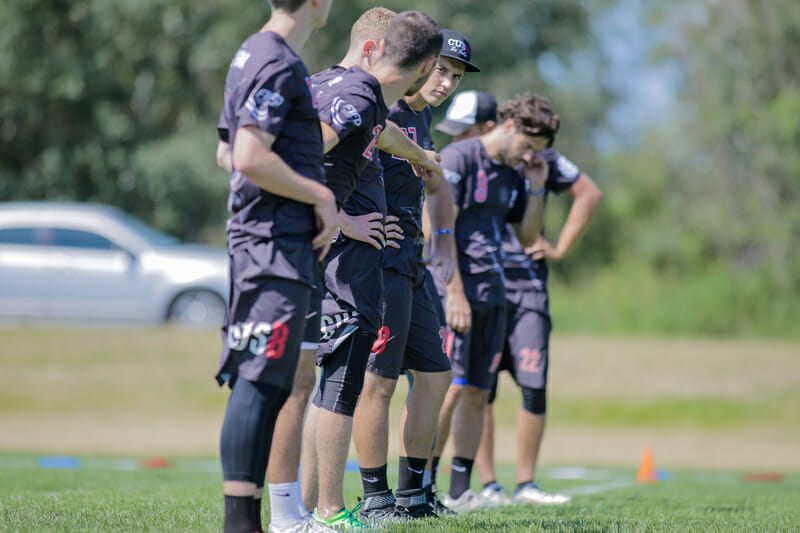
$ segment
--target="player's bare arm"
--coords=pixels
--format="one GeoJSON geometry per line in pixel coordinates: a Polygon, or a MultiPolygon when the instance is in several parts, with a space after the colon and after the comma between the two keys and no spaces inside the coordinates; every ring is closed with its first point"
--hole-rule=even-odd
{"type": "Polygon", "coordinates": [[[275,136],[251,126],[239,128],[236,135],[231,158],[232,165],[255,184],[268,192],[314,206],[319,232],[313,239],[312,244],[316,248],[328,243],[338,227],[338,216],[333,192],[326,186],[314,180],[304,177],[293,170],[271,149],[275,136]]]}
{"type": "Polygon", "coordinates": [[[579,177],[567,191],[574,199],[564,225],[559,236],[556,246],[554,246],[541,235],[535,244],[525,251],[535,259],[544,259],[557,261],[563,258],[586,230],[602,198],[602,193],[590,177],[582,172],[579,177]]]}
{"type": "Polygon", "coordinates": [[[225,170],[229,175],[232,171],[231,152],[229,143],[219,140],[216,151],[216,160],[218,167],[225,170]]]}
{"type": "Polygon", "coordinates": [[[428,261],[432,265],[439,267],[445,284],[450,283],[457,265],[457,254],[454,234],[455,220],[452,192],[449,186],[441,186],[444,181],[441,177],[436,175],[426,182],[426,196],[428,215],[432,229],[431,238],[432,246],[428,261]]]}
{"type": "MultiPolygon", "coordinates": [[[[458,263],[456,258],[453,268],[452,276],[446,284],[445,311],[447,324],[454,330],[460,333],[467,333],[471,327],[471,307],[466,297],[458,263]]],[[[450,200],[451,211],[454,221],[458,214],[458,208],[453,205],[451,197],[450,200]]],[[[450,191],[450,187],[440,187],[440,189],[445,189],[450,191]]],[[[455,241],[453,235],[453,247],[455,250],[455,241]]],[[[432,213],[431,217],[432,221],[434,216],[432,213]]]]}
{"type": "Polygon", "coordinates": [[[525,211],[521,220],[518,224],[512,224],[512,228],[523,247],[531,246],[537,241],[543,225],[544,203],[544,189],[547,177],[548,167],[544,159],[539,156],[528,156],[524,160],[523,174],[528,183],[530,193],[525,211]]]}
{"type": "Polygon", "coordinates": [[[386,120],[386,126],[379,137],[377,147],[383,151],[407,159],[410,164],[419,166],[440,176],[444,176],[439,163],[442,159],[435,151],[429,150],[425,150],[407,136],[396,123],[386,120]]]}

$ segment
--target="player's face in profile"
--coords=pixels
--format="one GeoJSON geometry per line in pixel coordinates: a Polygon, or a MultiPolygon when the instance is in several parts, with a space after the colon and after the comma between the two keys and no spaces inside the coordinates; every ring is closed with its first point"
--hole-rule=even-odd
{"type": "Polygon", "coordinates": [[[440,56],[437,61],[430,76],[420,90],[420,94],[428,104],[434,107],[438,106],[455,91],[464,75],[466,65],[460,61],[448,57],[440,56]]]}
{"type": "Polygon", "coordinates": [[[515,167],[524,161],[531,158],[536,153],[545,149],[549,141],[547,137],[539,136],[535,136],[520,132],[515,127],[514,133],[510,135],[510,140],[505,155],[505,163],[510,166],[515,167]]]}

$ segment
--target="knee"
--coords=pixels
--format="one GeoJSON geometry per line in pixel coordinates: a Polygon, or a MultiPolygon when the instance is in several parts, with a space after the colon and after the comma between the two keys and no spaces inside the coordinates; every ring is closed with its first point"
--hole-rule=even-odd
{"type": "Polygon", "coordinates": [[[449,391],[453,377],[453,371],[450,371],[433,373],[413,372],[413,382],[412,393],[422,394],[433,397],[442,397],[449,391]]]}
{"type": "Polygon", "coordinates": [[[523,409],[528,412],[535,415],[544,415],[546,412],[546,389],[536,389],[525,387],[521,387],[523,400],[522,403],[523,409]]]}
{"type": "Polygon", "coordinates": [[[297,369],[291,394],[292,396],[307,400],[310,396],[316,384],[316,374],[314,365],[300,365],[297,369]]]}
{"type": "Polygon", "coordinates": [[[486,405],[488,398],[488,391],[483,390],[470,386],[466,386],[462,392],[462,401],[468,408],[473,409],[479,412],[483,412],[484,405],[486,405]]]}
{"type": "Polygon", "coordinates": [[[365,378],[361,397],[369,401],[376,401],[389,404],[396,388],[397,381],[381,377],[367,371],[365,378]]]}

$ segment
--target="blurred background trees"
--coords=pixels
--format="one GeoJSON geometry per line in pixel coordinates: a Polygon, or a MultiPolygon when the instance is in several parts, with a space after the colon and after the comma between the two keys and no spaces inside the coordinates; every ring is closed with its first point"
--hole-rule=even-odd
{"type": "MultiPolygon", "coordinates": [[[[422,9],[443,25],[466,34],[482,72],[466,76],[459,89],[486,89],[501,100],[526,89],[546,94],[564,120],[556,147],[599,183],[606,196],[590,230],[568,258],[553,267],[553,310],[560,330],[797,336],[800,332],[800,210],[797,206],[800,184],[800,11],[793,0],[745,0],[659,3],[637,0],[504,2],[407,0],[382,3],[395,10],[422,9]]],[[[6,0],[0,10],[0,198],[81,200],[114,204],[161,229],[185,239],[223,243],[228,178],[214,164],[215,129],[228,63],[238,45],[267,19],[266,1],[225,0],[200,4],[184,0],[124,2],[45,0],[6,0]]],[[[327,27],[314,36],[301,54],[313,73],[335,62],[345,53],[351,23],[374,2],[335,0],[327,27]]],[[[548,209],[548,238],[555,239],[569,201],[551,197],[548,209]]],[[[435,111],[435,121],[443,116],[446,105],[435,111]]]]}

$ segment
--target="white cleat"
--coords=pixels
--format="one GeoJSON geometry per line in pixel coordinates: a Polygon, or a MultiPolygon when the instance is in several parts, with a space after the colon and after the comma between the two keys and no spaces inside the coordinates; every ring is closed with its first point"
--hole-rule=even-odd
{"type": "Polygon", "coordinates": [[[480,494],[480,497],[484,499],[492,507],[497,507],[506,506],[512,504],[512,500],[505,492],[502,486],[496,482],[494,482],[484,488],[480,494]]]}
{"type": "Polygon", "coordinates": [[[490,504],[471,489],[468,489],[458,497],[454,499],[447,493],[442,494],[441,499],[442,503],[457,514],[461,514],[489,508],[490,504]]]}
{"type": "Polygon", "coordinates": [[[328,527],[313,520],[313,514],[308,512],[300,518],[294,521],[291,525],[280,527],[270,523],[268,529],[268,533],[338,533],[338,531],[328,527]]]}
{"type": "Polygon", "coordinates": [[[516,491],[513,498],[513,503],[529,504],[552,505],[564,504],[572,500],[566,495],[555,493],[549,493],[542,490],[533,483],[528,483],[516,491]]]}

